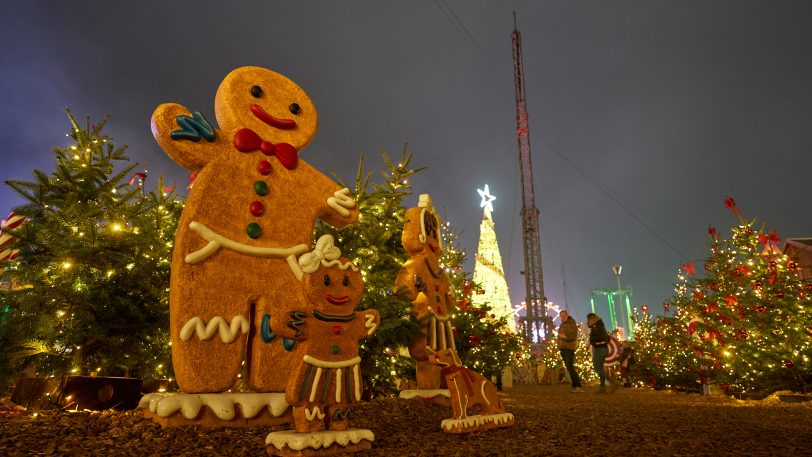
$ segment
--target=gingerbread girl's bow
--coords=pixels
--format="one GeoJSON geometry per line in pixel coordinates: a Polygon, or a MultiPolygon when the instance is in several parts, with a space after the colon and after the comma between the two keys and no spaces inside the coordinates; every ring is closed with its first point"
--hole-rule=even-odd
{"type": "Polygon", "coordinates": [[[287,143],[280,143],[274,144],[264,140],[255,132],[248,128],[242,128],[236,132],[233,140],[234,146],[241,152],[252,152],[260,149],[265,155],[275,155],[286,169],[290,170],[297,166],[298,155],[296,149],[291,145],[287,143]]]}
{"type": "Polygon", "coordinates": [[[341,252],[339,248],[334,245],[334,239],[332,235],[327,234],[320,237],[316,243],[314,250],[301,256],[298,262],[301,269],[304,273],[312,273],[317,270],[322,260],[336,260],[340,258],[341,252]]]}

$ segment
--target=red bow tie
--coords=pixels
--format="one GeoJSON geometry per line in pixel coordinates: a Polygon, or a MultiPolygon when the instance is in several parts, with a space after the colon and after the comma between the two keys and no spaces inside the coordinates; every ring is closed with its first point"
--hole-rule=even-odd
{"type": "Polygon", "coordinates": [[[280,143],[274,144],[264,140],[255,132],[248,128],[243,128],[236,132],[233,141],[234,145],[239,152],[252,152],[260,149],[265,155],[275,155],[285,168],[290,170],[296,167],[298,158],[296,149],[291,145],[287,143],[280,143]]]}

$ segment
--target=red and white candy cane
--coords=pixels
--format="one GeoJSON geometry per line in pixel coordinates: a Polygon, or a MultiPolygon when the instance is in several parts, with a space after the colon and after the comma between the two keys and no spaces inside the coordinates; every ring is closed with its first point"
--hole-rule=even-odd
{"type": "Polygon", "coordinates": [[[12,211],[5,220],[0,221],[0,261],[13,260],[18,256],[20,251],[11,247],[17,239],[7,232],[19,228],[25,221],[27,217],[16,214],[12,211]]]}
{"type": "Polygon", "coordinates": [[[609,351],[604,361],[604,366],[614,366],[618,364],[620,360],[622,352],[621,342],[613,335],[609,335],[609,340],[608,347],[609,351]]]}

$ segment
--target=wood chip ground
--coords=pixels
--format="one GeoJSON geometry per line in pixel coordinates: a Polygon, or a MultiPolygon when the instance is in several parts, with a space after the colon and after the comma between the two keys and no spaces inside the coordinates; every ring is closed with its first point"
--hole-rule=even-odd
{"type": "MultiPolygon", "coordinates": [[[[353,412],[352,427],[372,429],[376,437],[373,450],[361,455],[380,456],[720,456],[728,455],[769,456],[812,456],[812,403],[783,403],[774,396],[758,401],[743,401],[720,396],[705,396],[639,389],[620,389],[608,395],[595,394],[592,387],[581,393],[570,393],[567,386],[519,385],[503,394],[506,409],[516,415],[513,427],[463,435],[446,434],[440,430],[440,421],[450,416],[450,408],[414,400],[380,398],[358,405],[353,412]]],[[[267,456],[264,440],[270,428],[243,429],[163,428],[139,416],[139,412],[64,412],[42,411],[35,418],[31,412],[0,412],[0,456],[66,455],[70,456],[267,456]]]]}

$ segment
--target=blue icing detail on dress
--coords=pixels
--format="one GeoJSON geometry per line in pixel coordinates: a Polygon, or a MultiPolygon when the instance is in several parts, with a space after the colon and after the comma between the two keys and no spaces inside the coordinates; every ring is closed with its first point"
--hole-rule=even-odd
{"type": "Polygon", "coordinates": [[[283,339],[283,348],[288,351],[290,351],[294,348],[295,344],[295,340],[284,338],[283,339]]]}
{"type": "Polygon", "coordinates": [[[176,118],[176,122],[181,128],[170,133],[171,140],[189,140],[197,142],[202,137],[211,142],[215,140],[216,136],[215,131],[207,120],[199,111],[194,111],[191,117],[187,115],[181,115],[176,118]]]}

